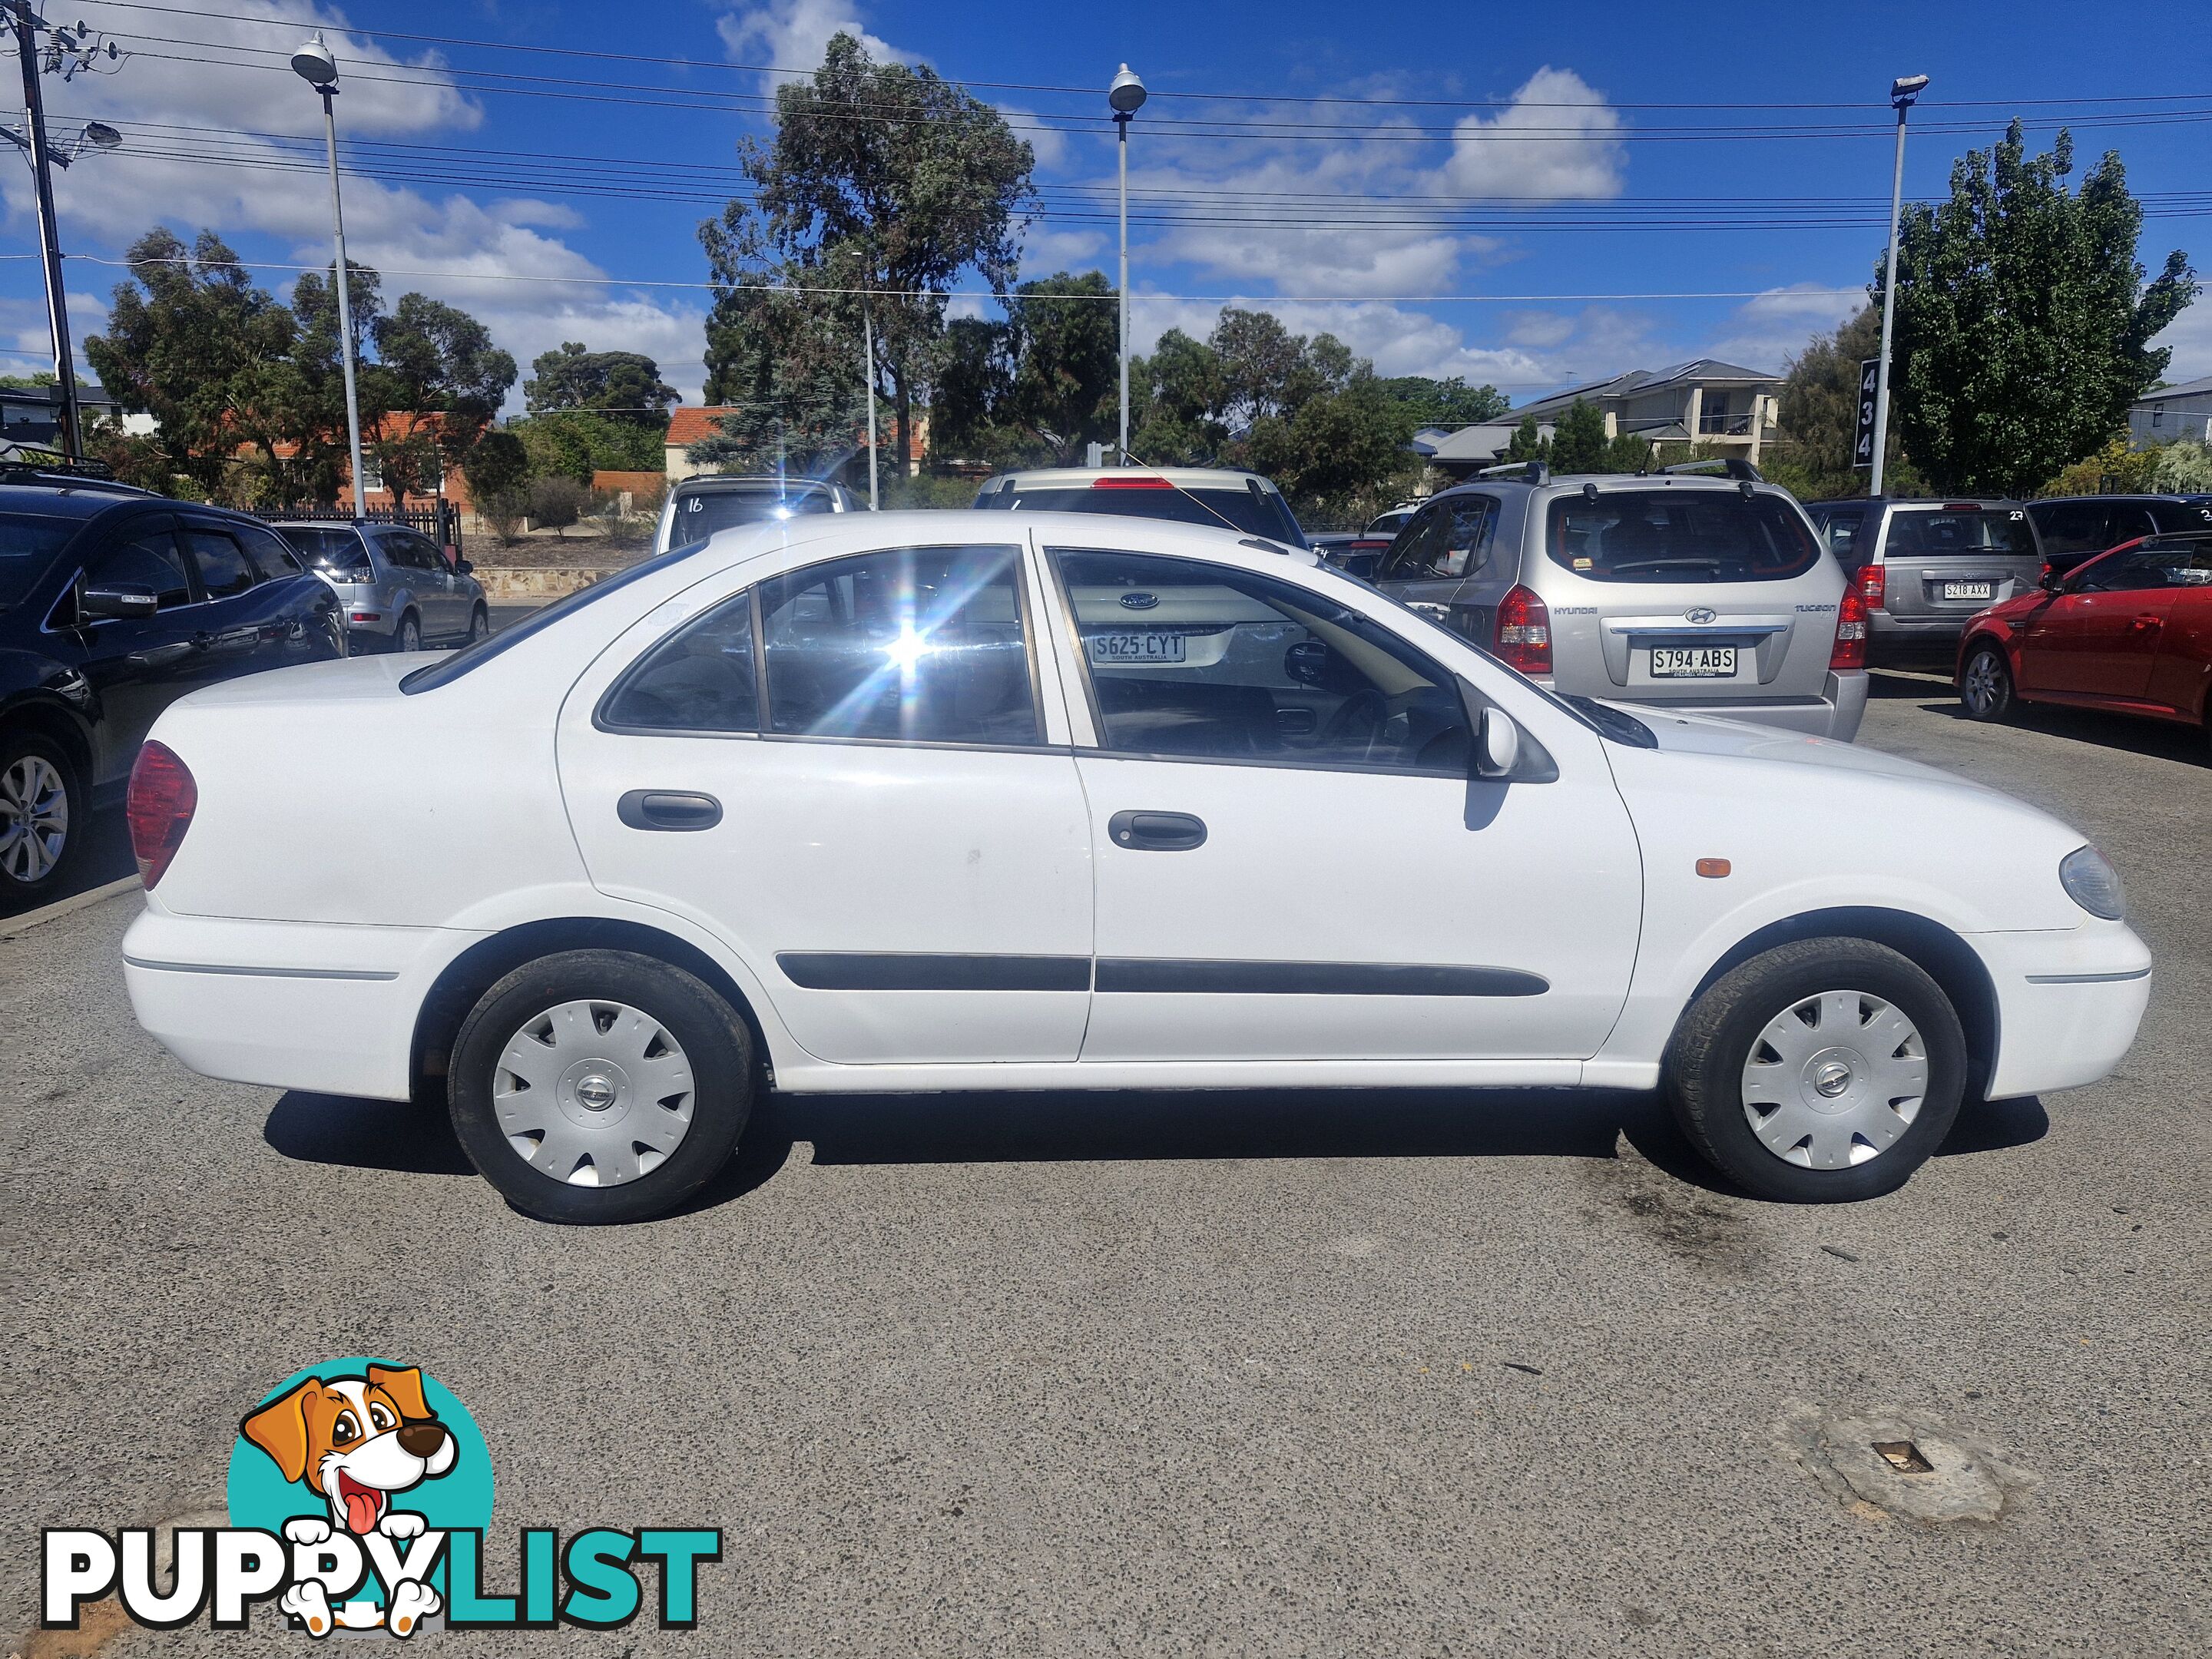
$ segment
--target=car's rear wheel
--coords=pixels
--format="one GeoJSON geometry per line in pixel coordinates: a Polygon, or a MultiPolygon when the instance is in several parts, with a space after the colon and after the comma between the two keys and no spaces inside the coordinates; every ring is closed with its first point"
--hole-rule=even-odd
{"type": "Polygon", "coordinates": [[[1958,1113],[1967,1075],[1967,1048],[1957,1012],[1939,985],[1917,964],[1889,947],[1863,939],[1827,938],[1790,943],[1757,955],[1723,975],[1691,1006],[1670,1044],[1666,1083],[1678,1118],[1692,1142],[1723,1173],[1759,1196],[1793,1202],[1846,1201],[1896,1190],[1941,1146],[1958,1113]]]}
{"type": "Polygon", "coordinates": [[[730,1157],[749,1115],[753,1089],[752,1041],[743,1020],[719,994],[692,975],[648,957],[598,949],[560,953],[523,965],[490,988],[464,1021],[451,1054],[451,1109],[457,1136],[479,1171],[520,1209],[550,1222],[607,1223],[641,1220],[671,1210],[718,1171],[730,1157]]]}
{"type": "Polygon", "coordinates": [[[1995,644],[1984,642],[1972,648],[1961,669],[1960,685],[1960,700],[1970,717],[1978,721],[1993,722],[2008,719],[2016,706],[2012,673],[2003,651],[1995,644]]]}
{"type": "Polygon", "coordinates": [[[419,620],[415,612],[410,611],[403,616],[394,633],[392,649],[397,653],[410,653],[422,649],[422,635],[419,620]]]}
{"type": "Polygon", "coordinates": [[[46,738],[28,732],[0,735],[0,911],[39,903],[56,891],[65,878],[84,818],[75,770],[62,750],[46,738]]]}

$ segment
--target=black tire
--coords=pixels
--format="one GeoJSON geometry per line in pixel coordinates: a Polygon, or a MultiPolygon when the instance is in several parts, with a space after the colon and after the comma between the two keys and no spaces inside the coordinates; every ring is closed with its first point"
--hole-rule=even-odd
{"type": "Polygon", "coordinates": [[[472,608],[468,629],[463,643],[472,644],[484,637],[489,632],[488,611],[484,605],[479,604],[472,608]]]}
{"type": "Polygon", "coordinates": [[[403,615],[394,631],[391,648],[395,653],[407,653],[419,651],[422,647],[422,635],[419,619],[414,611],[410,611],[403,615]]]}
{"type": "Polygon", "coordinates": [[[76,769],[61,748],[42,735],[28,732],[0,732],[0,914],[8,914],[46,902],[70,879],[89,825],[89,805],[76,769]],[[15,785],[31,786],[32,769],[40,768],[58,781],[62,821],[58,848],[53,846],[50,808],[40,811],[40,803],[54,800],[52,790],[42,792],[36,799],[15,800],[15,785]],[[27,820],[34,817],[44,827],[37,830],[37,849],[16,838],[32,829],[27,820]]]}
{"type": "Polygon", "coordinates": [[[526,964],[504,977],[481,998],[461,1025],[450,1061],[451,1114],[457,1137],[477,1169],[520,1210],[542,1219],[565,1224],[607,1224],[646,1220],[675,1207],[725,1166],[749,1117],[754,1088],[753,1043],[744,1019],[717,993],[692,975],[651,957],[608,950],[582,950],[552,955],[526,964]],[[501,1127],[494,1090],[502,1054],[525,1027],[547,1011],[576,1000],[624,1004],[664,1025],[690,1065],[690,1126],[663,1163],[620,1186],[578,1186],[542,1172],[516,1150],[501,1127]]]}
{"type": "Polygon", "coordinates": [[[1962,662],[1960,672],[1960,696],[1967,716],[1981,723],[1999,723],[2011,719],[2017,708],[2014,679],[2003,650],[1995,643],[1984,641],[1972,647],[1962,662]]]}
{"type": "Polygon", "coordinates": [[[1686,1012],[1670,1044],[1666,1067],[1666,1090],[1683,1131],[1703,1156],[1723,1174],[1758,1197],[1796,1203],[1853,1201],[1899,1188],[1947,1139],[1960,1108],[1969,1070],[1966,1042],[1956,1012],[1939,985],[1915,963],[1887,946],[1859,938],[1822,938],[1780,945],[1739,964],[1708,988],[1686,1012]],[[1855,991],[1893,1005],[1917,1027],[1927,1063],[1926,1082],[1918,1109],[1900,1136],[1865,1161],[1834,1168],[1803,1168],[1768,1148],[1753,1131],[1746,1107],[1744,1071],[1770,1022],[1823,992],[1855,991]]]}

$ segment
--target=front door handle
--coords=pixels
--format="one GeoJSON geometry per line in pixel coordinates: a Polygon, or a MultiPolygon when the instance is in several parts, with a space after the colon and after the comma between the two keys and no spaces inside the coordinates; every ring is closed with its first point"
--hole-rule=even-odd
{"type": "Polygon", "coordinates": [[[633,790],[620,797],[617,810],[622,823],[640,830],[694,831],[711,829],[722,819],[721,804],[712,795],[687,792],[633,790]]]}
{"type": "Polygon", "coordinates": [[[1109,820],[1109,835],[1115,845],[1132,850],[1192,850],[1202,845],[1207,838],[1207,828],[1200,818],[1184,813],[1133,810],[1117,812],[1109,820]]]}

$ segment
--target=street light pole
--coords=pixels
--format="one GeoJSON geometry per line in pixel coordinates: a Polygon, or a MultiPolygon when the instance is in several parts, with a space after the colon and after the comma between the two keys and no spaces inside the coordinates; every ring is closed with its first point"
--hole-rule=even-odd
{"type": "Polygon", "coordinates": [[[864,364],[866,393],[870,492],[869,503],[872,512],[878,507],[878,441],[876,392],[873,372],[872,320],[864,299],[863,310],[864,336],[864,364]]]}
{"type": "Polygon", "coordinates": [[[1127,140],[1130,122],[1148,95],[1141,81],[1124,62],[1109,86],[1109,99],[1116,125],[1119,184],[1119,270],[1118,289],[1119,434],[1115,465],[1127,464],[1129,435],[1129,287],[1127,213],[1127,140]]]}
{"type": "Polygon", "coordinates": [[[363,473],[347,258],[345,249],[334,115],[337,75],[335,61],[318,30],[292,57],[292,65],[321,95],[325,118],[326,149],[332,204],[342,368],[347,412],[354,517],[357,521],[365,516],[363,473]]]}
{"type": "Polygon", "coordinates": [[[1929,77],[1923,75],[1894,79],[1890,96],[1897,118],[1889,246],[1885,271],[1883,307],[1877,374],[1877,387],[1869,496],[1880,499],[1883,490],[1889,399],[1889,384],[1901,212],[1901,195],[1908,109],[1929,83],[1929,77]]]}
{"type": "Polygon", "coordinates": [[[52,158],[46,138],[39,60],[33,16],[28,0],[14,0],[9,10],[21,58],[26,108],[26,146],[34,176],[36,212],[44,267],[55,371],[62,401],[60,447],[67,457],[82,456],[81,420],[50,171],[52,158]]]}

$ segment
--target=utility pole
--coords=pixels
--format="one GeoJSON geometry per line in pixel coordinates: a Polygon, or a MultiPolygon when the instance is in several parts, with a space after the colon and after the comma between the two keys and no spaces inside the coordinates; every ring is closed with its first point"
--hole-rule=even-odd
{"type": "Polygon", "coordinates": [[[1118,289],[1119,440],[1114,465],[1127,465],[1129,431],[1129,331],[1127,221],[1127,143],[1129,124],[1148,94],[1139,77],[1124,63],[1109,87],[1109,101],[1116,126],[1119,183],[1119,276],[1118,289]]]}
{"type": "MultiPolygon", "coordinates": [[[[355,362],[355,342],[350,317],[349,266],[345,248],[333,102],[337,92],[337,69],[319,29],[292,57],[292,67],[319,94],[325,118],[326,150],[333,214],[336,283],[340,324],[340,352],[348,420],[351,487],[355,520],[366,519],[365,490],[355,362]]],[[[400,503],[395,495],[395,515],[400,503]]]]}
{"type": "Polygon", "coordinates": [[[34,23],[28,0],[13,0],[8,9],[20,52],[24,89],[27,151],[34,176],[36,210],[43,259],[56,375],[62,396],[60,447],[64,454],[74,459],[82,456],[81,420],[51,177],[51,157],[46,137],[34,23]]]}
{"type": "Polygon", "coordinates": [[[1924,75],[1895,78],[1890,96],[1897,118],[1889,246],[1886,267],[1869,497],[1879,499],[1883,491],[1889,400],[1889,383],[1901,212],[1901,196],[1907,115],[1910,106],[1929,83],[1929,77],[1924,75]]]}
{"type": "Polygon", "coordinates": [[[871,511],[878,510],[878,441],[876,393],[873,369],[872,322],[864,299],[863,310],[864,336],[864,374],[866,388],[869,471],[869,504],[871,511]]]}

